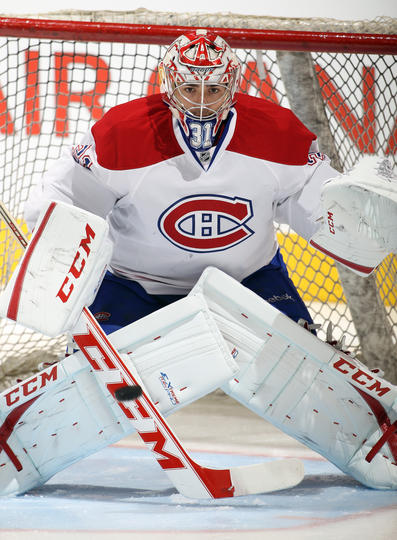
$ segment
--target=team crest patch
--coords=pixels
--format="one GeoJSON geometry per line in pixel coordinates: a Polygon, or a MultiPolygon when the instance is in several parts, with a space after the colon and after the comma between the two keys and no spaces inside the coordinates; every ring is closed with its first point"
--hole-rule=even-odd
{"type": "Polygon", "coordinates": [[[90,151],[93,145],[77,145],[72,148],[72,156],[75,161],[80,165],[90,170],[92,166],[92,160],[90,155],[90,151]]]}
{"type": "Polygon", "coordinates": [[[252,201],[238,197],[231,197],[207,194],[190,196],[177,200],[162,213],[158,221],[158,228],[165,238],[175,245],[185,250],[197,252],[211,252],[229,249],[252,236],[255,232],[247,226],[247,222],[253,217],[253,210],[252,201]]]}

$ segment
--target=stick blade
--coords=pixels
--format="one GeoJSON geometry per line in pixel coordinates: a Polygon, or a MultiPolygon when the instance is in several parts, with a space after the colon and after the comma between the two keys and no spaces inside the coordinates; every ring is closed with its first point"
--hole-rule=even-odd
{"type": "Polygon", "coordinates": [[[230,469],[231,475],[231,480],[234,487],[234,496],[265,493],[277,491],[291,488],[299,484],[304,479],[304,466],[301,460],[291,458],[260,463],[243,467],[235,467],[230,469]]]}

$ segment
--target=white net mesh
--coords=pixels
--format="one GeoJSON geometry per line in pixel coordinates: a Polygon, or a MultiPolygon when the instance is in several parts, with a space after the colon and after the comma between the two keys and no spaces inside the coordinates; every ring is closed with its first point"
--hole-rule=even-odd
{"type": "MultiPolygon", "coordinates": [[[[22,212],[29,190],[65,146],[78,142],[89,127],[114,105],[159,91],[156,65],[166,49],[162,46],[127,43],[95,42],[80,42],[67,40],[0,37],[0,167],[3,172],[1,199],[23,225],[22,212]]],[[[328,53],[311,53],[310,57],[318,94],[323,105],[332,139],[335,159],[340,167],[347,168],[353,165],[361,154],[383,151],[396,161],[397,139],[397,108],[396,97],[397,63],[395,55],[328,53]]],[[[324,325],[330,319],[335,325],[337,339],[343,333],[347,335],[346,346],[359,354],[365,354],[359,327],[375,326],[354,316],[354,312],[375,310],[373,305],[358,309],[347,302],[337,269],[328,258],[309,248],[303,240],[287,228],[280,228],[279,234],[280,243],[293,279],[316,321],[324,325]]],[[[45,18],[122,22],[203,26],[231,26],[245,28],[286,28],[318,30],[334,30],[385,33],[396,30],[396,19],[342,23],[338,21],[283,19],[233,16],[229,14],[205,16],[201,14],[164,14],[138,10],[132,13],[106,12],[67,12],[41,15],[45,18]]],[[[273,50],[256,51],[248,48],[236,50],[244,66],[241,91],[271,100],[285,107],[291,107],[305,121],[304,107],[312,107],[312,101],[305,98],[306,87],[292,67],[287,74],[282,70],[281,55],[273,50]],[[293,98],[288,86],[297,87],[303,97],[301,106],[291,102],[293,98]]],[[[65,347],[64,337],[52,341],[3,320],[0,325],[0,378],[5,385],[36,363],[61,354],[65,347]]],[[[390,255],[376,273],[377,307],[382,310],[381,334],[376,333],[374,341],[381,339],[386,330],[389,347],[395,347],[397,333],[396,300],[396,259],[390,255]]],[[[2,223],[0,231],[1,287],[6,284],[22,253],[2,223]]]]}

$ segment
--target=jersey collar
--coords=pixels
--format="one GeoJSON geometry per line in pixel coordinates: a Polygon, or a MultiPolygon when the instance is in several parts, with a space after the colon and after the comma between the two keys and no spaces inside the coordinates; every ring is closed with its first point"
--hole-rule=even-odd
{"type": "Polygon", "coordinates": [[[208,171],[212,165],[223,153],[230,141],[234,133],[237,114],[233,107],[229,112],[225,122],[224,126],[221,126],[222,130],[215,146],[208,150],[209,155],[206,160],[200,158],[199,154],[204,152],[198,152],[191,147],[189,140],[178,120],[174,119],[174,130],[177,140],[185,154],[192,156],[195,161],[203,170],[208,171]]]}

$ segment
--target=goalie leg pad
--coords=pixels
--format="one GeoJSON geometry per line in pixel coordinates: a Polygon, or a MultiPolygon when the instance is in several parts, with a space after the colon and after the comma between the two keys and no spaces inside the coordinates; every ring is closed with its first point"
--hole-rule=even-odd
{"type": "Polygon", "coordinates": [[[82,354],[78,353],[71,356],[2,393],[0,397],[0,496],[12,495],[24,492],[45,482],[57,472],[66,466],[116,441],[132,432],[131,427],[120,409],[111,397],[106,395],[92,374],[91,370],[82,354]]]}
{"type": "MultiPolygon", "coordinates": [[[[126,436],[134,431],[128,418],[139,418],[139,405],[135,402],[117,402],[114,398],[114,391],[125,384],[118,370],[93,371],[81,351],[0,394],[0,496],[22,493],[45,482],[52,476],[72,463],[126,436]]],[[[217,388],[239,371],[202,296],[198,295],[176,302],[110,335],[113,345],[120,350],[126,364],[164,415],[171,413],[217,388]]],[[[98,363],[107,361],[97,351],[91,350],[98,363]]]]}
{"type": "Polygon", "coordinates": [[[397,419],[397,388],[379,378],[360,363],[320,340],[233,279],[215,268],[208,268],[190,294],[203,293],[230,350],[235,349],[235,358],[241,369],[223,388],[225,392],[283,431],[324,456],[343,471],[370,487],[382,489],[397,489],[397,419]]]}

